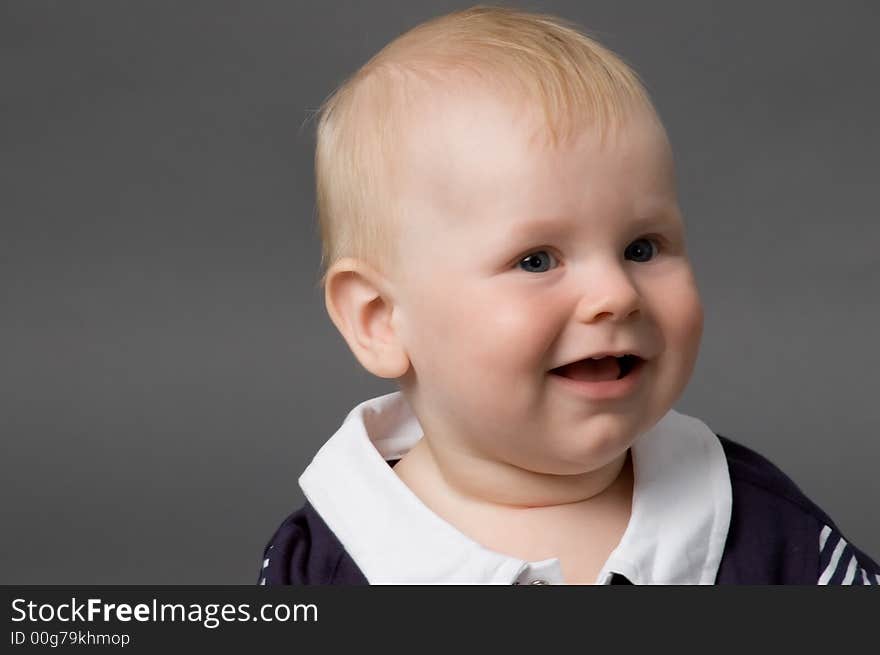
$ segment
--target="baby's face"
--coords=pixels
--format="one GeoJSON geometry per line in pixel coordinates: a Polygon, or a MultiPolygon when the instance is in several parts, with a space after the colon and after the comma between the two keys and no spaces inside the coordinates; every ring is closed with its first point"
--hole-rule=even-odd
{"type": "Polygon", "coordinates": [[[636,114],[600,146],[597,132],[585,130],[575,142],[555,150],[529,144],[527,136],[535,124],[488,95],[475,95],[464,102],[439,102],[432,111],[432,121],[407,146],[398,198],[403,224],[401,238],[402,275],[395,281],[398,328],[413,367],[404,381],[426,434],[439,445],[535,471],[564,474],[596,469],[623,453],[637,435],[654,425],[672,406],[690,379],[702,334],[703,314],[694,277],[685,251],[684,230],[676,195],[672,156],[664,132],[648,114],[636,114]],[[617,350],[640,353],[646,360],[630,393],[600,400],[575,389],[550,370],[600,351],[617,350]]]}

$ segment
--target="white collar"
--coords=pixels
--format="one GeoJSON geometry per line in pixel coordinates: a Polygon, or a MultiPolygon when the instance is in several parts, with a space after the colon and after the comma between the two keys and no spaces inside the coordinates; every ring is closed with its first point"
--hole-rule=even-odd
{"type": "MultiPolygon", "coordinates": [[[[298,480],[305,495],[371,584],[513,584],[540,578],[549,582],[562,582],[558,559],[530,562],[495,552],[472,540],[429,509],[395,474],[386,461],[401,458],[423,435],[420,425],[400,390],[359,403],[349,413],[336,433],[325,443],[298,480]]],[[[635,584],[713,584],[715,579],[729,528],[732,497],[726,458],[718,438],[702,420],[671,410],[657,424],[636,439],[631,449],[634,477],[632,513],[626,531],[597,577],[597,584],[608,584],[613,573],[619,573],[635,584]]]]}

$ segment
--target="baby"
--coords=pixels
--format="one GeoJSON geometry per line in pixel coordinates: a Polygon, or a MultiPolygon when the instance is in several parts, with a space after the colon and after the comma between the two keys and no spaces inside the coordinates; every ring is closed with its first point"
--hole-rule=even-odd
{"type": "Polygon", "coordinates": [[[307,503],[281,524],[264,551],[259,584],[780,584],[879,584],[880,567],[845,539],[832,521],[768,460],[672,408],[689,381],[698,355],[704,316],[688,256],[670,145],[660,120],[637,76],[618,57],[559,18],[511,9],[479,6],[424,22],[387,45],[334,93],[321,108],[316,157],[317,196],[325,267],[321,281],[329,315],[360,364],[376,376],[396,380],[399,391],[364,401],[354,408],[299,478],[307,503]]]}

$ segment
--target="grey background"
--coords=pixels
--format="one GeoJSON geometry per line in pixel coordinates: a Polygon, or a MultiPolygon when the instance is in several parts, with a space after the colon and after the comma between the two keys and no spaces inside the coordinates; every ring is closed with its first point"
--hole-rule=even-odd
{"type": "MultiPolygon", "coordinates": [[[[354,404],[395,387],[362,371],[327,316],[315,284],[320,254],[313,218],[313,124],[302,124],[330,90],[391,38],[422,20],[472,2],[4,2],[0,11],[0,432],[0,583],[254,583],[263,546],[282,519],[303,502],[296,477],[354,404]]],[[[703,347],[691,384],[676,407],[770,457],[837,521],[847,538],[874,557],[880,556],[878,461],[880,416],[875,372],[880,368],[877,192],[880,106],[876,4],[869,3],[604,1],[507,3],[561,15],[579,22],[632,63],[646,81],[669,130],[676,153],[689,245],[707,313],[703,347]]]]}

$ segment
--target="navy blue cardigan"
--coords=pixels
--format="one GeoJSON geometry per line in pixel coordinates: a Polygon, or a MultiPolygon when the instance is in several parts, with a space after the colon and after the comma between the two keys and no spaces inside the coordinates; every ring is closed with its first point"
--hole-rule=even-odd
{"type": "MultiPolygon", "coordinates": [[[[847,541],[834,569],[828,567],[833,552],[843,536],[829,517],[800,491],[794,482],[766,458],[746,447],[718,434],[727,459],[732,489],[732,513],[727,537],[715,584],[841,584],[854,555],[858,564],[856,576],[850,575],[852,584],[880,584],[880,565],[847,541]],[[824,548],[820,548],[820,534],[825,530],[824,548]]],[[[368,581],[331,530],[311,505],[307,503],[282,523],[265,548],[258,584],[271,585],[365,585],[368,581]]],[[[611,584],[629,584],[628,579],[616,573],[611,584]]]]}

